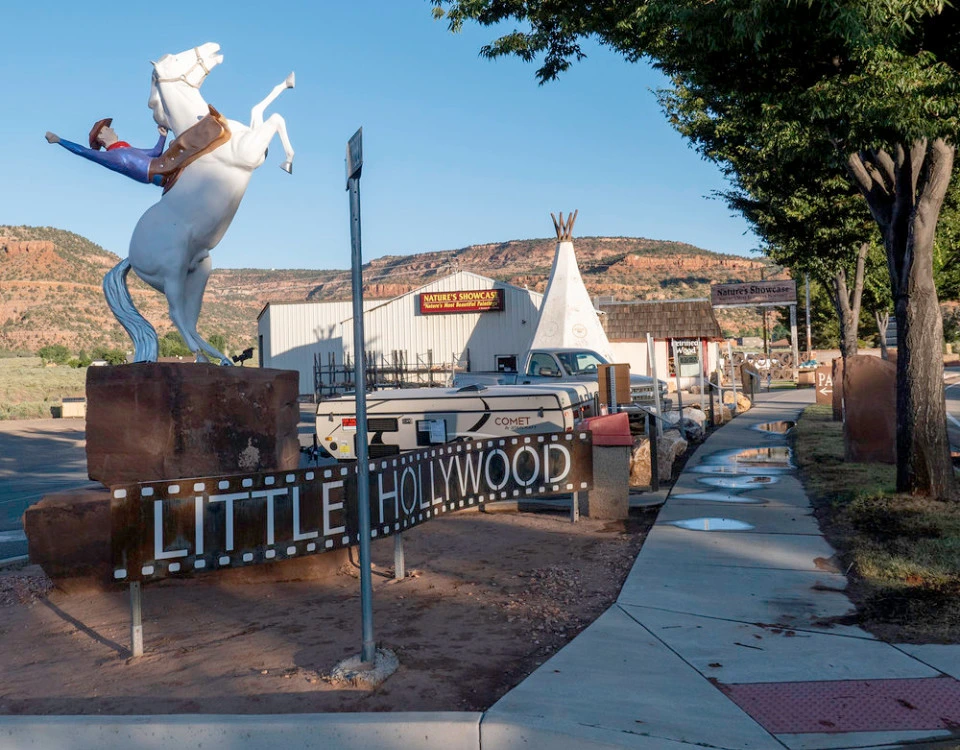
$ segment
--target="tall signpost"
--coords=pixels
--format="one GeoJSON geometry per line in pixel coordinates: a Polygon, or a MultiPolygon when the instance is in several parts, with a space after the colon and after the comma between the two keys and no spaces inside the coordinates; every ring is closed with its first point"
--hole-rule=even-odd
{"type": "Polygon", "coordinates": [[[764,307],[790,306],[791,335],[791,344],[794,367],[794,379],[796,379],[799,360],[796,318],[797,292],[796,281],[792,279],[784,280],[766,280],[758,282],[745,283],[711,284],[711,303],[714,308],[728,308],[754,306],[764,307]]]}
{"type": "Polygon", "coordinates": [[[356,395],[356,421],[357,491],[362,622],[362,639],[361,662],[364,667],[372,668],[375,662],[376,652],[373,628],[372,584],[370,548],[371,528],[370,518],[367,425],[365,387],[365,343],[363,310],[360,196],[359,185],[362,167],[362,127],[348,141],[346,152],[346,166],[347,188],[350,194],[351,259],[352,294],[354,329],[354,375],[356,395]]]}

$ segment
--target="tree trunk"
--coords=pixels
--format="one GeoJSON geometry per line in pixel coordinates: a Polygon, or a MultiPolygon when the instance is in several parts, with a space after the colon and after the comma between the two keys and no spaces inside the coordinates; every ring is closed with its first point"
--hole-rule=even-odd
{"type": "Polygon", "coordinates": [[[933,242],[937,222],[951,174],[955,148],[940,139],[898,145],[891,154],[881,150],[853,154],[848,159],[848,165],[879,225],[885,244],[897,325],[897,491],[946,499],[953,496],[954,486],[947,431],[943,383],[942,324],[933,274],[933,242]]]}
{"type": "Polygon", "coordinates": [[[874,314],[877,325],[879,336],[879,340],[881,352],[881,357],[884,361],[889,359],[889,354],[886,341],[889,322],[889,311],[874,310],[874,314]]]}
{"type": "Polygon", "coordinates": [[[842,359],[858,354],[858,340],[860,312],[865,273],[865,262],[869,247],[869,243],[863,243],[858,251],[855,270],[853,290],[848,288],[846,268],[839,267],[832,278],[832,291],[828,291],[838,316],[840,332],[840,348],[842,359]]]}

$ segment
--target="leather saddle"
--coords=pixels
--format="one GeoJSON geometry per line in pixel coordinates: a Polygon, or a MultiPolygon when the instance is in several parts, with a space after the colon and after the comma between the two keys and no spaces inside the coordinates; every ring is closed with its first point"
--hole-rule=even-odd
{"type": "Polygon", "coordinates": [[[199,158],[211,152],[228,141],[232,135],[226,120],[213,106],[208,105],[210,113],[179,135],[161,155],[151,160],[149,168],[149,176],[152,180],[156,175],[160,175],[164,195],[171,189],[184,169],[199,158]]]}

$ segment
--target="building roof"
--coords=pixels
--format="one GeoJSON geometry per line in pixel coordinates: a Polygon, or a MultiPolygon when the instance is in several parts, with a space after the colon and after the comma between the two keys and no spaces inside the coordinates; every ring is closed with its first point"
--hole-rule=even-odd
{"type": "Polygon", "coordinates": [[[612,341],[645,341],[648,333],[656,339],[685,338],[703,338],[713,340],[723,340],[722,331],[714,315],[710,301],[706,299],[647,301],[601,303],[600,308],[605,314],[603,318],[608,338],[612,341]]]}

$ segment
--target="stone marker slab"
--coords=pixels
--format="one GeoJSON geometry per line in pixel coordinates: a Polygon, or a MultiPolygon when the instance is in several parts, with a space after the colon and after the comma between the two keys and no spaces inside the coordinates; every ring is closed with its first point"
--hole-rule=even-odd
{"type": "Polygon", "coordinates": [[[815,370],[813,384],[816,390],[816,403],[819,405],[833,405],[834,380],[833,382],[833,365],[822,365],[815,370]]]}
{"type": "Polygon", "coordinates": [[[831,371],[831,377],[833,385],[832,398],[833,421],[842,421],[843,417],[843,380],[844,360],[839,357],[832,360],[831,371]]]}
{"type": "Polygon", "coordinates": [[[108,486],[134,482],[293,469],[299,464],[298,405],[299,375],[294,371],[229,367],[188,363],[142,363],[130,365],[88,368],[86,386],[88,411],[86,428],[88,475],[108,486]]]}
{"type": "Polygon", "coordinates": [[[847,461],[896,463],[896,366],[889,362],[872,356],[856,355],[846,358],[843,375],[844,411],[844,439],[847,461]]]}

